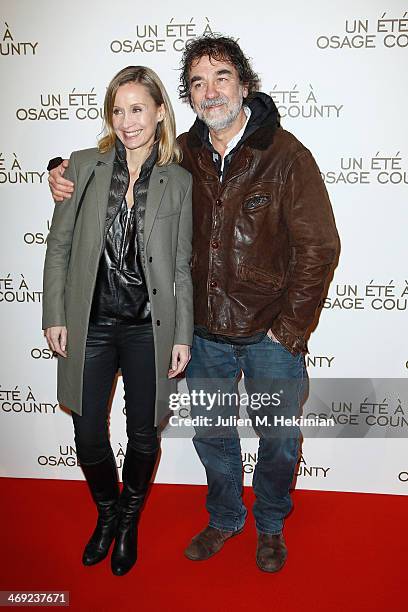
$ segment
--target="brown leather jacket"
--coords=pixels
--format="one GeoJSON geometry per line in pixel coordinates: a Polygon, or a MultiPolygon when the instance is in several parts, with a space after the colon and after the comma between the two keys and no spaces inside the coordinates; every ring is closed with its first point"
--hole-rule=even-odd
{"type": "Polygon", "coordinates": [[[339,241],[332,210],[326,189],[313,156],[294,136],[280,127],[278,114],[271,98],[264,94],[258,94],[249,104],[252,114],[244,135],[221,183],[208,140],[208,130],[198,118],[188,133],[182,134],[178,139],[183,151],[183,166],[193,174],[193,249],[192,266],[195,324],[206,327],[209,332],[231,337],[246,337],[271,328],[279,341],[294,354],[307,352],[306,340],[324,293],[326,281],[338,257],[339,241]]]}

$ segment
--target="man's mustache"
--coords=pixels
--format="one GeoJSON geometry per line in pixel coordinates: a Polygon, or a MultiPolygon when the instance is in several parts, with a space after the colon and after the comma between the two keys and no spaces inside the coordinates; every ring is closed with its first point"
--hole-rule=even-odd
{"type": "Polygon", "coordinates": [[[204,110],[208,108],[222,104],[227,104],[228,102],[228,98],[227,98],[223,96],[217,98],[211,99],[203,100],[200,105],[201,109],[204,110]]]}

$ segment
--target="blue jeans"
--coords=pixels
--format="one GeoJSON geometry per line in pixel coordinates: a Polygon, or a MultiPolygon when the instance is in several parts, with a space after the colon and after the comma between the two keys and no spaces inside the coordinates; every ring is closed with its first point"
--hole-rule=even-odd
{"type": "Polygon", "coordinates": [[[224,419],[238,412],[238,404],[233,398],[238,396],[238,382],[242,371],[248,398],[259,397],[262,392],[266,397],[279,397],[279,406],[273,401],[255,409],[247,403],[247,413],[259,438],[258,459],[253,478],[253,488],[256,498],[253,510],[258,532],[276,534],[282,531],[284,519],[291,509],[292,505],[289,490],[293,479],[299,453],[300,431],[297,426],[291,427],[274,425],[274,416],[288,418],[300,416],[302,402],[307,388],[307,375],[303,355],[293,356],[285,347],[267,337],[257,344],[242,346],[218,343],[194,336],[192,355],[186,374],[189,391],[204,391],[220,398],[222,392],[230,401],[220,401],[202,406],[192,405],[191,412],[193,417],[211,417],[213,426],[200,426],[195,428],[194,446],[206,471],[208,490],[206,506],[210,516],[209,525],[225,531],[241,530],[245,522],[247,511],[242,500],[243,472],[239,434],[235,424],[224,419]],[[214,426],[220,421],[219,417],[224,418],[220,426],[214,426]],[[269,420],[265,425],[264,417],[269,420]]]}

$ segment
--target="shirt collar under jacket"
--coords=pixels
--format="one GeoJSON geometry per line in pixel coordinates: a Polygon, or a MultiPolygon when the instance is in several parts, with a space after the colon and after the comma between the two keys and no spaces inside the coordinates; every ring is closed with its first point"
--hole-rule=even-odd
{"type": "Polygon", "coordinates": [[[213,160],[215,164],[219,167],[220,178],[221,182],[222,180],[224,169],[224,163],[229,153],[237,146],[241,139],[245,131],[249,121],[251,114],[251,110],[248,106],[244,105],[243,107],[246,117],[245,123],[241,129],[228,143],[225,151],[222,157],[215,151],[212,141],[210,132],[208,132],[208,137],[213,153],[213,160]],[[222,161],[220,163],[220,156],[222,161]]]}
{"type": "MultiPolygon", "coordinates": [[[[238,144],[242,137],[244,133],[252,113],[250,108],[245,105],[243,107],[246,117],[245,123],[239,132],[228,142],[224,155],[222,159],[222,164],[223,166],[224,157],[226,157],[231,150],[238,144]]],[[[210,132],[208,132],[208,137],[211,144],[213,147],[213,143],[212,141],[210,132]]]]}

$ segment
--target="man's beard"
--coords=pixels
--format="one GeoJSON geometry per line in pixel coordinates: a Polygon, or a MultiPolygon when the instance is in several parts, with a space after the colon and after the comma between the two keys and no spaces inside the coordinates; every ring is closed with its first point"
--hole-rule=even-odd
{"type": "Polygon", "coordinates": [[[243,96],[242,91],[240,91],[238,100],[232,103],[225,96],[221,96],[215,99],[203,100],[197,113],[198,117],[206,124],[208,128],[215,131],[219,131],[229,127],[232,125],[238,116],[242,108],[243,100],[243,96]],[[218,116],[210,117],[204,114],[205,109],[215,106],[220,104],[229,104],[225,112],[218,116]]]}

